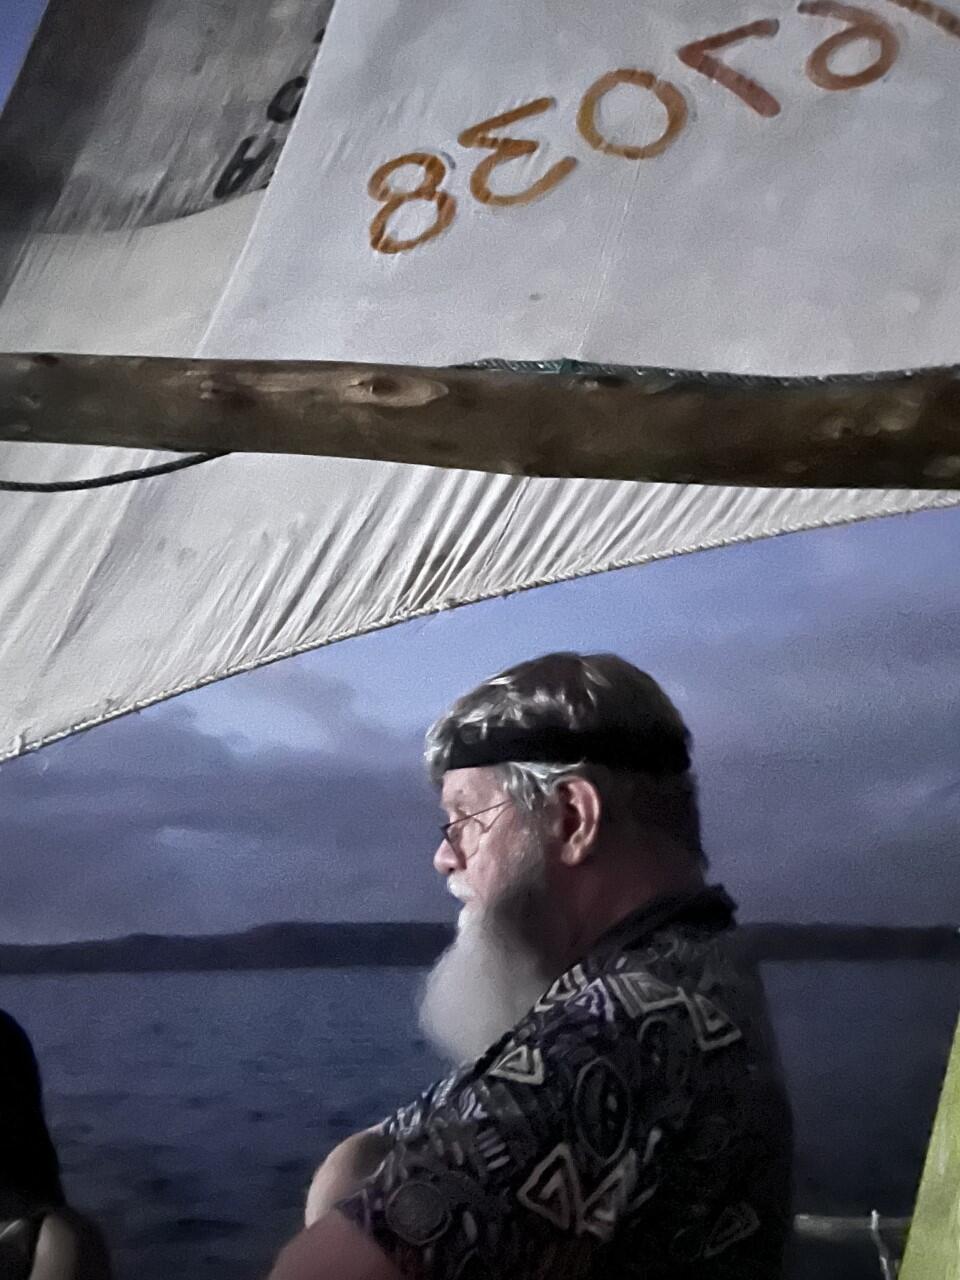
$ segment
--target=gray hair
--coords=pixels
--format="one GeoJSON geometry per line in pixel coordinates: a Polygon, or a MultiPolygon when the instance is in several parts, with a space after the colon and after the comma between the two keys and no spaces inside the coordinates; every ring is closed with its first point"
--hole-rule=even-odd
{"type": "MultiPolygon", "coordinates": [[[[424,755],[432,782],[439,787],[449,764],[455,739],[463,726],[475,726],[482,738],[492,729],[507,726],[592,732],[627,730],[649,732],[653,739],[688,752],[691,736],[674,704],[653,678],[617,655],[560,652],[524,662],[495,675],[461,698],[429,728],[424,755]]],[[[628,766],[620,770],[585,762],[557,764],[521,762],[492,765],[518,809],[535,820],[561,781],[573,776],[587,778],[597,789],[602,803],[602,820],[609,825],[631,825],[643,830],[655,829],[688,851],[705,867],[707,860],[702,848],[696,782],[691,771],[640,772],[628,766]]]]}

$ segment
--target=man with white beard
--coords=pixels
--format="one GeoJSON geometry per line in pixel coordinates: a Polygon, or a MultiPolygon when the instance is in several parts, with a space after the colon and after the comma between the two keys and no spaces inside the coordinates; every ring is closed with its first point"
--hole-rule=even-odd
{"type": "Polygon", "coordinates": [[[652,677],[614,656],[560,653],[512,667],[461,698],[427,735],[427,762],[448,818],[433,863],[462,905],[456,939],[427,979],[420,1023],[435,1045],[457,1065],[410,1106],[338,1147],[318,1170],[307,1199],[307,1228],[281,1253],[270,1280],[578,1280],[588,1277],[676,1280],[776,1280],[791,1224],[792,1125],[759,980],[738,951],[733,902],[720,886],[707,887],[688,731],[676,709],[652,677]]]}
{"type": "Polygon", "coordinates": [[[459,917],[457,937],[429,975],[420,1008],[420,1025],[436,1049],[457,1064],[475,1058],[520,1020],[550,984],[553,976],[538,947],[538,916],[546,901],[545,854],[538,833],[532,829],[504,859],[501,867],[502,883],[493,885],[487,898],[473,898],[467,877],[454,869],[447,880],[448,891],[464,903],[459,917]]]}

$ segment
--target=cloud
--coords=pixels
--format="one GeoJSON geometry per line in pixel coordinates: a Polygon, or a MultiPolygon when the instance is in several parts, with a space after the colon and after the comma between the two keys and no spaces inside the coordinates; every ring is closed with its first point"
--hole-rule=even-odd
{"type": "Polygon", "coordinates": [[[905,522],[783,540],[784,556],[775,545],[740,550],[728,561],[721,585],[703,564],[703,594],[688,581],[683,598],[717,610],[725,625],[715,638],[677,632],[668,638],[659,669],[676,692],[697,738],[696,760],[702,780],[706,833],[716,864],[750,916],[787,919],[843,919],[895,923],[951,922],[960,919],[960,879],[955,872],[960,825],[960,703],[953,692],[960,686],[960,577],[951,543],[960,524],[953,518],[951,530],[905,522]],[[728,599],[710,595],[723,587],[728,599]]]}
{"type": "Polygon", "coordinates": [[[0,768],[0,841],[4,850],[0,904],[0,935],[9,941],[50,940],[141,931],[174,932],[228,930],[272,919],[371,919],[450,915],[431,866],[437,805],[421,774],[417,740],[393,738],[391,768],[358,759],[357,746],[374,728],[347,714],[342,688],[313,682],[311,697],[319,709],[328,693],[339,729],[336,744],[328,750],[275,747],[238,751],[222,738],[201,731],[183,700],[115,723],[0,768]]]}

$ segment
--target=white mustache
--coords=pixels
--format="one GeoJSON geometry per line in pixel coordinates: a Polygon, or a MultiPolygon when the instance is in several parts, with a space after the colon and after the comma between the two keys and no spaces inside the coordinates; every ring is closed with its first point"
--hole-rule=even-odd
{"type": "Polygon", "coordinates": [[[459,902],[466,903],[474,896],[467,890],[465,885],[454,876],[451,876],[447,882],[447,889],[459,902]]]}

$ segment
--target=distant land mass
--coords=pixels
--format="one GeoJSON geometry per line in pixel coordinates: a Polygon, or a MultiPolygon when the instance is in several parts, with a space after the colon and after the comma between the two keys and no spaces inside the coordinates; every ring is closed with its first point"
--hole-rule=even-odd
{"type": "MultiPolygon", "coordinates": [[[[0,974],[4,975],[387,966],[431,966],[454,936],[453,926],[432,922],[339,923],[282,922],[235,933],[193,936],[133,935],[112,939],[38,945],[0,944],[0,974]]],[[[763,962],[842,960],[960,960],[960,932],[955,926],[921,927],[886,927],[816,924],[753,923],[739,926],[744,950],[763,962]]]]}

